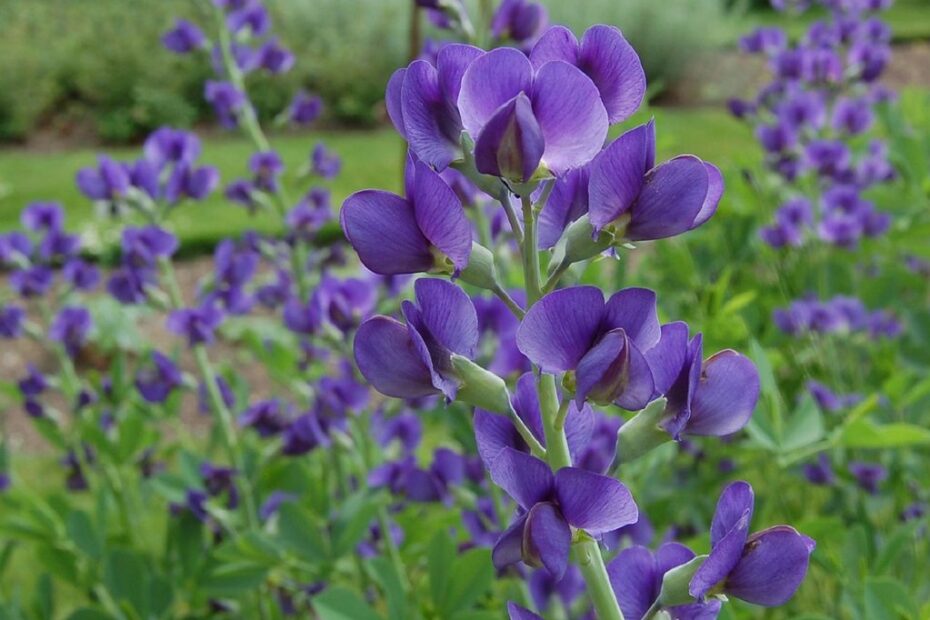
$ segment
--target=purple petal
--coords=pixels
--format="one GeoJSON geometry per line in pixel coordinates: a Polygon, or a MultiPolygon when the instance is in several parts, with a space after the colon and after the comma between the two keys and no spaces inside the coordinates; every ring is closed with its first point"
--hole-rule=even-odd
{"type": "Polygon", "coordinates": [[[645,353],[655,381],[656,396],[666,394],[675,382],[687,358],[689,346],[689,329],[686,323],[680,321],[661,325],[661,336],[658,343],[645,353]]]}
{"type": "Polygon", "coordinates": [[[671,569],[684,564],[692,560],[695,556],[694,552],[686,546],[676,542],[670,542],[662,545],[656,552],[656,563],[658,574],[663,575],[671,569]]]}
{"type": "Polygon", "coordinates": [[[701,209],[692,224],[691,229],[695,228],[701,225],[713,216],[716,211],[725,188],[724,180],[721,171],[715,165],[704,162],[708,175],[708,191],[701,209]]]}
{"type": "Polygon", "coordinates": [[[520,93],[516,98],[504,104],[485,125],[475,143],[475,158],[477,170],[482,173],[524,182],[530,179],[538,167],[545,148],[541,129],[533,113],[530,101],[524,93],[520,93]]]}
{"type": "Polygon", "coordinates": [[[609,127],[607,115],[596,88],[591,80],[578,69],[567,63],[557,61],[548,63],[537,72],[533,85],[532,99],[534,112],[545,139],[543,162],[549,169],[558,174],[583,165],[593,159],[602,149],[609,127]]]}
{"type": "Polygon", "coordinates": [[[440,85],[444,96],[452,105],[456,105],[460,93],[462,80],[465,72],[472,62],[485,52],[474,46],[462,44],[447,44],[440,49],[436,61],[440,85]]]}
{"type": "Polygon", "coordinates": [[[437,393],[431,382],[429,369],[424,365],[421,358],[414,348],[407,329],[404,325],[390,318],[377,316],[361,324],[356,334],[354,349],[356,362],[363,376],[380,392],[386,395],[401,398],[414,398],[437,393]]]}
{"type": "Polygon", "coordinates": [[[788,602],[805,578],[811,554],[815,547],[815,542],[788,526],[776,526],[757,533],[749,538],[742,557],[727,579],[725,590],[727,594],[758,605],[767,606],[778,606],[788,602]]]}
{"type": "Polygon", "coordinates": [[[608,115],[609,122],[613,124],[625,120],[635,112],[642,102],[646,91],[646,78],[640,59],[634,49],[625,39],[619,29],[605,25],[594,25],[585,32],[581,44],[581,52],[578,65],[592,80],[598,89],[608,115]]]}
{"type": "Polygon", "coordinates": [[[536,438],[545,446],[545,440],[538,394],[537,377],[530,371],[520,376],[517,382],[516,388],[512,397],[512,403],[515,411],[536,438]]]}
{"type": "Polygon", "coordinates": [[[454,374],[451,362],[450,352],[433,337],[423,320],[420,308],[414,304],[406,300],[401,303],[402,312],[408,325],[408,331],[414,350],[419,356],[424,366],[429,370],[433,386],[442,392],[450,402],[455,399],[459,384],[454,374]]]}
{"type": "Polygon", "coordinates": [[[608,576],[625,620],[641,620],[657,597],[661,574],[657,572],[655,559],[648,548],[640,546],[633,546],[623,550],[607,566],[608,576]]]}
{"type": "Polygon", "coordinates": [[[656,295],[653,291],[643,288],[626,288],[612,295],[607,302],[605,316],[602,326],[606,330],[622,328],[633,343],[642,351],[646,351],[653,347],[659,341],[661,333],[656,307],[656,295]]]}
{"type": "Polygon", "coordinates": [[[605,533],[636,522],[638,517],[638,509],[628,489],[616,479],[577,468],[570,467],[561,469],[555,475],[555,488],[560,507],[568,523],[577,528],[582,529],[594,535],[605,533]]]}
{"type": "Polygon", "coordinates": [[[751,417],[759,396],[760,384],[758,372],[753,362],[748,358],[732,350],[724,350],[714,355],[704,362],[701,379],[697,386],[691,406],[691,416],[685,431],[690,434],[722,436],[731,434],[743,428],[751,417]]]}
{"type": "Polygon", "coordinates": [[[567,568],[572,539],[571,529],[559,509],[549,502],[541,502],[532,507],[527,516],[523,539],[523,546],[524,558],[528,560],[531,565],[541,563],[556,580],[560,580],[564,575],[567,568]]]}
{"type": "Polygon", "coordinates": [[[513,424],[508,417],[488,412],[480,409],[476,409],[473,416],[474,427],[478,453],[487,469],[491,470],[491,465],[503,448],[522,449],[522,439],[513,424]]]}
{"type": "Polygon", "coordinates": [[[649,402],[654,390],[654,384],[648,364],[637,348],[630,342],[623,329],[616,329],[605,334],[597,344],[579,362],[576,373],[576,404],[580,404],[587,398],[598,404],[616,402],[628,410],[639,410],[649,402]]]}
{"type": "Polygon", "coordinates": [[[508,602],[507,607],[509,616],[509,620],[543,620],[540,616],[512,602],[508,602]]]}
{"type": "Polygon", "coordinates": [[[569,224],[588,212],[588,187],[590,175],[590,165],[572,170],[555,180],[553,189],[539,216],[538,227],[538,246],[541,250],[553,247],[559,240],[562,234],[569,224]]]}
{"type": "Polygon", "coordinates": [[[498,48],[475,59],[464,73],[458,100],[458,106],[464,128],[474,140],[484,126],[501,106],[515,97],[521,92],[529,92],[533,78],[532,66],[524,54],[513,48],[498,48]]]}
{"type": "Polygon", "coordinates": [[[643,188],[645,176],[649,168],[649,154],[654,142],[654,124],[650,122],[627,131],[611,143],[592,163],[589,190],[589,217],[596,231],[606,226],[628,211],[635,202],[643,188]]]}
{"type": "Polygon", "coordinates": [[[420,230],[410,204],[402,198],[388,192],[376,190],[364,190],[351,195],[344,203],[340,215],[343,231],[364,265],[373,272],[383,275],[394,275],[427,271],[434,265],[434,259],[429,248],[429,242],[420,230]]]}
{"type": "Polygon", "coordinates": [[[625,236],[631,241],[659,239],[676,235],[691,229],[704,205],[709,189],[709,171],[700,159],[688,155],[675,158],[656,167],[647,174],[643,188],[638,199],[631,209],[632,219],[625,236]]]}
{"type": "Polygon", "coordinates": [[[461,129],[458,115],[451,102],[447,101],[442,93],[436,68],[427,61],[417,60],[410,64],[404,77],[401,94],[402,113],[406,136],[411,148],[419,158],[443,170],[456,157],[461,129]]]}
{"type": "Polygon", "coordinates": [[[524,531],[527,515],[523,514],[516,519],[502,534],[495,544],[492,550],[492,564],[499,570],[521,561],[523,556],[523,543],[524,531]]]}
{"type": "Polygon", "coordinates": [[[580,50],[578,42],[574,34],[564,26],[557,25],[549,28],[537,42],[529,55],[530,61],[537,70],[547,63],[553,61],[562,61],[577,66],[580,50]]]}
{"type": "Polygon", "coordinates": [[[385,97],[385,103],[388,114],[395,128],[402,137],[406,140],[407,135],[404,123],[402,104],[402,91],[404,80],[406,73],[406,68],[402,68],[395,71],[392,75],[387,85],[385,97]]]}
{"type": "Polygon", "coordinates": [[[472,228],[461,203],[453,190],[444,182],[440,176],[421,160],[416,165],[414,188],[412,199],[416,222],[425,237],[448,257],[458,272],[467,267],[472,245],[472,228]]]}
{"type": "Polygon", "coordinates": [[[546,295],[530,308],[517,331],[517,345],[521,352],[545,372],[554,373],[574,369],[591,346],[599,330],[604,309],[603,295],[598,288],[587,286],[578,286],[555,291],[546,295]]]}
{"type": "Polygon", "coordinates": [[[574,463],[576,457],[589,447],[594,431],[596,422],[593,409],[586,404],[580,408],[574,403],[570,403],[565,423],[566,441],[574,463]]]}
{"type": "Polygon", "coordinates": [[[497,458],[493,462],[490,470],[492,481],[499,486],[506,492],[524,509],[528,509],[539,502],[544,501],[551,495],[553,486],[553,476],[548,464],[528,454],[504,447],[498,454],[497,458]]]}
{"type": "Polygon", "coordinates": [[[433,278],[422,278],[415,282],[415,293],[422,320],[432,336],[444,347],[450,351],[468,357],[474,356],[478,340],[478,323],[477,314],[470,298],[461,288],[447,281],[433,278]]]}
{"type": "Polygon", "coordinates": [[[737,481],[728,485],[721,494],[718,500],[711,526],[711,545],[716,546],[729,531],[737,527],[745,517],[751,521],[754,504],[754,493],[751,485],[743,481],[737,481]]]}

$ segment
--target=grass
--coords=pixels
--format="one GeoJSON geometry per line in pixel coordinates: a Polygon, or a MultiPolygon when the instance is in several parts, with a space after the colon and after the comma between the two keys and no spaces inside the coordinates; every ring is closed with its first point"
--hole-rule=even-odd
{"type": "MultiPolygon", "coordinates": [[[[119,223],[97,218],[92,204],[77,191],[73,180],[78,169],[95,164],[95,151],[91,149],[45,152],[5,149],[0,152],[0,232],[17,228],[19,213],[24,205],[36,200],[55,200],[65,205],[68,215],[68,227],[83,234],[91,248],[100,249],[114,242],[119,223]]],[[[330,184],[335,206],[355,190],[371,187],[399,191],[404,145],[392,128],[364,131],[322,132],[273,136],[273,143],[287,163],[289,171],[297,170],[304,164],[314,144],[321,139],[344,159],[342,174],[330,184]]],[[[652,114],[657,120],[660,156],[692,153],[724,166],[753,156],[752,137],[748,129],[719,109],[655,108],[641,112],[626,125],[643,122],[652,114]]],[[[208,248],[220,238],[236,234],[249,227],[271,233],[281,228],[272,214],[250,216],[244,209],[228,203],[218,191],[205,202],[183,204],[174,210],[170,223],[188,251],[208,248]]],[[[215,135],[205,139],[202,161],[218,166],[224,183],[247,173],[246,162],[253,149],[246,139],[233,135],[215,135]]],[[[138,156],[139,148],[107,149],[115,158],[128,160],[138,156]]],[[[287,180],[295,197],[301,187],[292,173],[287,180]]]]}

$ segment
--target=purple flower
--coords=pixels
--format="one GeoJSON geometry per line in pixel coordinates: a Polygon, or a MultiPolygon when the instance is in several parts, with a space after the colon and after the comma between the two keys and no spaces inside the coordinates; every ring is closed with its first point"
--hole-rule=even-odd
{"type": "Polygon", "coordinates": [[[339,330],[347,332],[359,325],[361,321],[369,317],[374,310],[377,302],[377,292],[374,284],[369,281],[358,278],[351,278],[340,280],[328,275],[324,275],[313,294],[314,301],[321,310],[323,317],[339,330]]]}
{"type": "Polygon", "coordinates": [[[720,496],[710,530],[711,552],[692,578],[690,584],[690,595],[702,600],[708,594],[720,593],[762,606],[778,606],[788,601],[798,588],[806,575],[810,556],[815,546],[814,540],[785,525],[777,526],[749,535],[749,527],[753,512],[754,498],[752,487],[746,482],[738,481],[727,486],[720,496]]]}
{"type": "Polygon", "coordinates": [[[879,78],[890,60],[891,54],[890,48],[885,44],[878,44],[867,41],[860,41],[852,45],[848,53],[847,62],[856,73],[859,79],[865,82],[873,82],[879,78]]]}
{"type": "Polygon", "coordinates": [[[42,239],[39,245],[39,255],[41,259],[48,262],[65,261],[75,256],[80,251],[80,239],[75,235],[70,235],[58,230],[53,229],[48,231],[42,239]]]}
{"type": "Polygon", "coordinates": [[[404,413],[385,420],[382,412],[378,412],[374,429],[375,437],[379,445],[386,448],[394,441],[399,441],[405,454],[411,454],[417,447],[422,439],[423,431],[419,417],[414,413],[404,413]]]}
{"type": "Polygon", "coordinates": [[[51,287],[53,283],[54,277],[53,271],[46,266],[36,265],[15,271],[9,276],[9,284],[13,291],[23,298],[31,298],[43,296],[51,287]]]}
{"type": "Polygon", "coordinates": [[[228,28],[234,35],[248,29],[251,36],[258,37],[264,36],[268,31],[270,27],[270,19],[266,10],[259,0],[250,0],[241,7],[232,11],[227,17],[226,22],[228,28]]]}
{"type": "Polygon", "coordinates": [[[235,486],[234,479],[238,473],[236,469],[225,466],[214,465],[208,461],[201,464],[200,471],[201,477],[207,494],[211,497],[216,497],[226,493],[227,495],[227,508],[232,509],[236,508],[238,504],[238,491],[235,486]]]}
{"type": "Polygon", "coordinates": [[[539,615],[512,602],[507,602],[507,608],[509,620],[543,620],[539,615]]]}
{"type": "Polygon", "coordinates": [[[328,445],[329,441],[328,437],[320,425],[316,415],[312,411],[295,418],[282,433],[282,454],[289,456],[299,456],[307,453],[319,446],[328,445]]]}
{"type": "Polygon", "coordinates": [[[562,578],[568,566],[568,558],[572,540],[571,528],[581,529],[594,537],[636,521],[638,510],[628,489],[620,482],[612,478],[573,467],[566,467],[553,474],[548,465],[536,457],[505,447],[498,453],[490,468],[492,480],[513,498],[521,509],[521,513],[502,535],[493,549],[492,558],[496,568],[500,569],[520,561],[535,567],[543,566],[557,579],[562,578]]]}
{"type": "Polygon", "coordinates": [[[576,403],[580,405],[586,399],[599,404],[615,403],[631,411],[642,409],[652,398],[655,385],[644,353],[659,342],[660,330],[656,312],[655,293],[643,288],[627,288],[613,295],[606,303],[600,290],[589,286],[579,286],[556,291],[545,296],[528,311],[517,333],[517,344],[521,351],[544,372],[555,374],[566,372],[573,373],[573,379],[565,381],[574,385],[576,403]]]}
{"type": "Polygon", "coordinates": [[[328,190],[324,188],[312,188],[302,200],[287,214],[286,222],[291,232],[304,238],[311,238],[316,231],[333,218],[330,202],[330,195],[328,190]]]}
{"type": "Polygon", "coordinates": [[[125,304],[142,304],[148,299],[147,287],[156,285],[157,279],[153,268],[136,268],[129,266],[123,266],[113,272],[107,283],[107,291],[117,300],[125,304]]]}
{"type": "Polygon", "coordinates": [[[528,0],[502,0],[491,20],[491,30],[494,38],[500,40],[509,39],[517,43],[530,44],[546,31],[549,22],[547,9],[541,3],[528,0]]]}
{"type": "Polygon", "coordinates": [[[256,186],[251,181],[240,179],[228,184],[224,190],[224,196],[230,201],[241,205],[247,208],[250,213],[254,213],[258,205],[254,195],[257,190],[256,186]]]}
{"type": "MultiPolygon", "coordinates": [[[[236,398],[228,381],[223,377],[218,374],[215,378],[215,384],[223,402],[227,408],[233,409],[236,404],[236,398]]],[[[206,383],[202,382],[198,386],[198,408],[201,413],[210,413],[213,408],[207,388],[206,383]]]]}
{"type": "Polygon", "coordinates": [[[205,85],[205,98],[213,107],[222,125],[233,128],[236,124],[236,114],[248,104],[245,94],[230,83],[217,81],[207,81],[205,85]]]}
{"type": "Polygon", "coordinates": [[[161,39],[164,47],[173,52],[180,54],[186,54],[203,47],[205,43],[205,37],[203,32],[198,26],[187,20],[181,19],[177,19],[173,28],[164,34],[161,39]]]}
{"type": "Polygon", "coordinates": [[[571,31],[561,26],[553,26],[537,42],[529,56],[534,67],[538,70],[550,61],[562,61],[578,67],[590,78],[598,89],[611,124],[621,122],[631,116],[641,104],[646,90],[646,77],[639,58],[632,46],[625,40],[619,29],[605,25],[594,25],[586,31],[580,44],[571,31]]]}
{"type": "Polygon", "coordinates": [[[26,229],[35,232],[43,231],[47,232],[56,231],[60,231],[64,222],[64,212],[60,204],[56,202],[32,202],[22,211],[20,219],[22,226],[26,229]]]}
{"type": "Polygon", "coordinates": [[[299,125],[307,125],[318,119],[322,112],[323,108],[323,100],[317,95],[308,93],[301,91],[296,94],[289,107],[289,117],[292,122],[299,125]]]}
{"type": "Polygon", "coordinates": [[[472,248],[472,227],[459,200],[438,174],[423,162],[408,159],[405,177],[406,199],[388,192],[377,190],[364,190],[353,194],[347,198],[340,213],[341,225],[349,242],[357,252],[361,261],[369,270],[382,275],[395,275],[430,271],[437,266],[457,274],[467,266],[472,248]]]}
{"type": "Polygon", "coordinates": [[[203,200],[216,189],[220,180],[218,170],[213,166],[192,167],[185,165],[179,165],[173,171],[165,188],[164,197],[170,205],[176,203],[185,197],[195,200],[203,200]]]}
{"type": "Polygon", "coordinates": [[[89,311],[82,307],[67,306],[61,309],[53,320],[49,330],[49,339],[62,345],[70,356],[74,356],[86,340],[89,333],[93,326],[93,321],[89,311]]]}
{"type": "Polygon", "coordinates": [[[146,160],[156,165],[159,170],[168,164],[181,164],[190,165],[194,163],[200,155],[201,151],[200,141],[196,134],[168,127],[162,127],[150,134],[143,145],[143,151],[146,160]]]}
{"type": "Polygon", "coordinates": [[[124,228],[121,240],[122,258],[124,265],[136,268],[148,268],[155,267],[159,259],[170,258],[176,251],[179,244],[176,236],[164,229],[156,226],[149,226],[141,228],[124,228]]]}
{"type": "Polygon", "coordinates": [[[462,77],[470,63],[483,53],[480,49],[467,45],[451,44],[443,47],[438,53],[435,66],[426,60],[418,60],[395,72],[388,83],[385,97],[387,110],[396,129],[407,141],[412,152],[420,159],[439,170],[443,170],[460,155],[460,135],[463,128],[458,106],[462,77]]]}
{"type": "Polygon", "coordinates": [[[152,351],[150,362],[146,365],[137,370],[135,377],[135,385],[142,398],[147,402],[156,404],[165,402],[174,390],[182,385],[182,376],[181,371],[172,359],[157,351],[152,351]]]}
{"type": "Polygon", "coordinates": [[[557,598],[565,609],[571,609],[572,605],[585,591],[585,582],[580,570],[575,566],[569,566],[564,576],[559,580],[555,579],[549,572],[543,569],[534,571],[527,582],[535,607],[545,612],[550,606],[551,598],[557,598]]]}
{"type": "Polygon", "coordinates": [[[102,201],[114,201],[122,198],[130,187],[129,173],[125,165],[115,161],[105,155],[99,155],[97,168],[84,168],[78,171],[76,178],[76,182],[79,189],[84,195],[93,200],[102,201]]]}
{"type": "MultiPolygon", "coordinates": [[[[658,600],[665,573],[692,560],[695,556],[691,550],[678,543],[670,542],[664,544],[654,553],[645,547],[637,545],[623,549],[607,567],[608,575],[625,620],[642,620],[652,605],[658,600]]],[[[686,620],[709,620],[718,616],[722,603],[718,599],[693,604],[666,608],[671,617],[686,620]]]]}
{"type": "Polygon", "coordinates": [[[23,397],[27,399],[34,398],[42,394],[48,387],[48,381],[42,372],[34,365],[30,362],[27,366],[27,375],[17,382],[18,389],[23,397]]]}
{"type": "Polygon", "coordinates": [[[249,170],[254,173],[254,184],[256,188],[270,193],[274,193],[278,191],[279,183],[279,178],[284,169],[284,165],[279,155],[274,151],[264,151],[253,154],[249,161],[249,170]]]}
{"type": "Polygon", "coordinates": [[[819,486],[832,486],[835,482],[836,477],[829,458],[825,453],[820,453],[816,463],[809,463],[804,465],[803,470],[804,476],[811,484],[819,486]]]}
{"type": "Polygon", "coordinates": [[[280,74],[285,73],[293,67],[295,60],[294,54],[284,47],[275,39],[271,39],[262,44],[258,50],[256,55],[255,64],[259,67],[273,74],[280,74]]]}
{"type": "Polygon", "coordinates": [[[25,310],[19,306],[7,305],[0,308],[0,337],[11,339],[19,338],[23,332],[23,328],[26,316],[25,310]]]}
{"type": "Polygon", "coordinates": [[[699,333],[689,341],[688,326],[681,321],[662,325],[660,341],[645,354],[654,378],[656,395],[664,395],[667,400],[662,427],[677,440],[682,434],[724,436],[729,435],[741,429],[748,423],[759,397],[760,381],[758,372],[751,360],[732,350],[721,351],[702,361],[702,337],[699,333]]]}
{"type": "Polygon", "coordinates": [[[253,297],[245,291],[245,286],[252,278],[258,266],[260,255],[249,247],[238,247],[232,239],[227,239],[217,245],[214,254],[215,275],[210,292],[204,299],[210,302],[217,302],[228,313],[238,315],[246,314],[253,306],[253,297]]]}
{"type": "Polygon", "coordinates": [[[756,136],[763,148],[770,153],[782,153],[793,148],[797,141],[797,136],[793,129],[786,123],[777,123],[773,125],[761,125],[756,128],[756,136]]]}
{"type": "Polygon", "coordinates": [[[854,477],[859,487],[870,494],[874,495],[879,492],[879,485],[888,478],[888,470],[880,464],[855,461],[850,463],[848,467],[849,471],[854,477]]]}
{"type": "MultiPolygon", "coordinates": [[[[531,451],[509,418],[477,408],[474,413],[474,427],[478,453],[488,470],[497,456],[505,447],[526,453],[531,451]]],[[[514,411],[544,448],[546,441],[543,430],[542,416],[538,396],[536,376],[528,372],[521,376],[512,397],[514,411]]],[[[589,405],[584,404],[580,407],[574,402],[569,405],[565,423],[565,432],[570,454],[573,462],[577,461],[576,457],[584,451],[591,440],[595,421],[595,414],[589,405]]],[[[597,473],[604,473],[606,468],[593,470],[597,473]]],[[[613,445],[616,446],[616,434],[613,445]]]]}
{"type": "Polygon", "coordinates": [[[261,437],[266,438],[279,434],[289,425],[286,414],[286,408],[280,400],[275,399],[256,402],[240,415],[238,422],[240,426],[253,428],[261,437]]]}
{"type": "Polygon", "coordinates": [[[63,277],[74,289],[82,291],[89,291],[95,289],[100,280],[100,272],[95,266],[80,259],[72,259],[65,264],[63,268],[63,277]]]}
{"type": "Polygon", "coordinates": [[[615,228],[617,237],[633,241],[659,239],[676,235],[700,226],[714,214],[724,189],[723,177],[716,167],[690,155],[680,156],[654,167],[655,145],[654,123],[650,122],[625,133],[607,147],[592,163],[589,190],[591,223],[597,231],[607,227],[615,228]]]}
{"type": "Polygon", "coordinates": [[[806,129],[818,129],[822,127],[826,119],[826,105],[822,94],[818,92],[804,91],[798,91],[793,93],[777,105],[777,113],[780,124],[786,129],[766,134],[760,134],[760,139],[775,148],[768,148],[773,152],[778,152],[786,150],[792,146],[795,137],[791,132],[802,131],[806,129]]]}
{"type": "Polygon", "coordinates": [[[867,131],[873,122],[873,114],[870,104],[866,101],[859,99],[842,98],[834,104],[832,122],[834,129],[847,134],[856,135],[867,131]]]}
{"type": "Polygon", "coordinates": [[[747,53],[764,53],[770,55],[780,52],[786,48],[788,42],[786,33],[782,29],[775,27],[760,27],[739,39],[739,46],[741,50],[747,53]]]}
{"type": "Polygon", "coordinates": [[[458,106],[464,128],[475,143],[475,159],[478,172],[523,181],[528,180],[541,165],[558,175],[588,162],[601,150],[608,131],[608,115],[596,85],[583,71],[564,61],[548,62],[536,68],[524,54],[512,48],[500,48],[481,55],[472,61],[462,77],[458,106]]]}
{"type": "Polygon", "coordinates": [[[294,494],[281,491],[273,491],[262,504],[259,510],[259,517],[264,521],[266,521],[276,514],[282,505],[286,502],[294,501],[297,497],[294,494]]]}
{"type": "Polygon", "coordinates": [[[470,299],[460,288],[446,281],[435,279],[420,279],[415,282],[415,303],[404,301],[401,306],[407,325],[385,316],[376,316],[363,323],[356,333],[354,349],[358,368],[373,387],[383,394],[400,398],[414,398],[442,392],[450,400],[454,399],[459,386],[452,366],[451,355],[456,354],[470,358],[474,356],[478,339],[477,315],[470,299]]]}
{"type": "Polygon", "coordinates": [[[323,143],[317,143],[314,147],[311,153],[311,168],[313,173],[324,179],[331,179],[337,177],[340,171],[342,166],[341,159],[334,153],[328,150],[323,143]]]}
{"type": "Polygon", "coordinates": [[[215,331],[223,321],[223,312],[213,304],[206,304],[202,306],[172,311],[169,315],[166,324],[170,331],[187,339],[188,343],[191,347],[202,344],[212,344],[215,337],[215,331]]]}
{"type": "Polygon", "coordinates": [[[0,234],[0,265],[5,267],[18,266],[25,264],[32,252],[33,247],[29,236],[19,231],[15,231],[5,234],[0,234]]]}

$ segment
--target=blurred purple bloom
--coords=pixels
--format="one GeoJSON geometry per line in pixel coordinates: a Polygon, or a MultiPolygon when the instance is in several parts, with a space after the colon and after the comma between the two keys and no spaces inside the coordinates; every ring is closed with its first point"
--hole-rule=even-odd
{"type": "Polygon", "coordinates": [[[37,265],[14,271],[9,277],[9,284],[13,291],[23,298],[30,298],[39,297],[45,294],[51,287],[53,283],[54,277],[53,271],[49,268],[41,265],[37,265]]]}
{"type": "Polygon", "coordinates": [[[0,337],[10,339],[18,338],[22,335],[26,316],[25,310],[19,306],[9,305],[0,307],[0,337]]]}
{"type": "Polygon", "coordinates": [[[803,472],[805,477],[811,484],[819,486],[832,486],[835,482],[836,477],[829,458],[824,452],[818,455],[818,462],[805,464],[803,468],[803,472]]]}
{"type": "Polygon", "coordinates": [[[21,213],[20,220],[23,228],[35,232],[43,231],[47,232],[54,231],[60,231],[64,222],[64,212],[60,204],[56,202],[32,202],[21,213]]]}
{"type": "Polygon", "coordinates": [[[342,166],[342,162],[338,155],[328,150],[324,144],[321,142],[315,145],[311,153],[311,168],[314,174],[325,179],[331,179],[338,176],[342,166]]]}
{"type": "Polygon", "coordinates": [[[249,161],[249,169],[254,175],[254,184],[257,189],[271,193],[278,192],[279,182],[279,178],[284,170],[284,164],[279,155],[274,151],[262,151],[252,155],[249,161]]]}
{"type": "Polygon", "coordinates": [[[248,30],[250,35],[256,37],[264,36],[268,31],[270,27],[270,19],[267,11],[259,0],[250,0],[241,7],[234,10],[228,15],[226,21],[228,29],[234,34],[239,34],[241,31],[248,30]]]}
{"type": "Polygon", "coordinates": [[[170,51],[180,54],[185,54],[204,47],[205,41],[205,35],[199,27],[190,21],[182,19],[177,19],[173,27],[162,36],[162,44],[170,51]]]}
{"type": "Polygon", "coordinates": [[[252,405],[241,414],[238,420],[240,426],[253,428],[261,437],[266,438],[276,435],[283,431],[288,425],[286,406],[278,399],[272,399],[258,402],[252,405]]]}
{"type": "Polygon", "coordinates": [[[135,385],[141,396],[147,403],[164,403],[173,391],[182,385],[182,373],[172,359],[157,351],[152,351],[150,362],[137,371],[135,377],[135,385]]]}
{"type": "Polygon", "coordinates": [[[502,40],[508,39],[527,46],[539,38],[546,30],[549,23],[547,8],[541,3],[530,0],[502,0],[492,18],[491,25],[491,32],[495,39],[502,40]]]}
{"type": "Polygon", "coordinates": [[[285,73],[293,67],[295,60],[293,53],[289,50],[281,45],[276,39],[272,39],[263,43],[256,53],[255,65],[273,74],[280,74],[285,73]]]}
{"type": "Polygon", "coordinates": [[[48,333],[49,339],[62,345],[72,358],[85,342],[93,325],[93,321],[89,311],[82,307],[66,306],[60,310],[53,320],[48,333]]]}
{"type": "Polygon", "coordinates": [[[102,201],[113,201],[123,198],[130,186],[130,180],[128,171],[125,165],[115,161],[105,155],[99,155],[97,168],[84,168],[78,171],[76,178],[76,182],[79,189],[85,196],[93,200],[102,201]]]}
{"type": "Polygon", "coordinates": [[[849,471],[854,477],[859,487],[870,494],[874,495],[879,492],[879,485],[888,478],[888,470],[880,464],[876,463],[868,463],[859,461],[855,461],[850,463],[848,467],[849,471]]]}
{"type": "Polygon", "coordinates": [[[318,119],[322,112],[323,108],[323,102],[320,96],[301,91],[296,94],[289,107],[289,117],[294,124],[303,125],[307,125],[318,119]]]}
{"type": "Polygon", "coordinates": [[[230,83],[217,81],[207,81],[205,85],[205,98],[213,107],[222,125],[226,127],[233,127],[237,124],[236,114],[248,104],[245,94],[230,83]]]}
{"type": "Polygon", "coordinates": [[[215,331],[223,321],[223,312],[213,304],[206,304],[199,307],[181,309],[172,311],[168,316],[166,324],[170,331],[187,339],[188,343],[191,347],[202,344],[212,344],[215,337],[215,331]]]}

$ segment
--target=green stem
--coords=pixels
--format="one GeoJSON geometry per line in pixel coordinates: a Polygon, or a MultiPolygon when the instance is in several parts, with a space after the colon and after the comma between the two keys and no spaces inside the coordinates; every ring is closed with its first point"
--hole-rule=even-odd
{"type": "Polygon", "coordinates": [[[555,289],[563,275],[567,272],[571,264],[563,261],[548,278],[542,288],[542,293],[545,294],[555,289]]]}
{"type": "Polygon", "coordinates": [[[531,197],[525,193],[521,198],[524,223],[524,231],[522,247],[524,273],[528,307],[532,306],[540,297],[540,275],[536,220],[531,197]]]}
{"type": "MultiPolygon", "coordinates": [[[[218,21],[219,44],[225,68],[231,82],[241,93],[248,94],[244,76],[239,68],[232,51],[232,41],[225,23],[225,16],[222,9],[216,6],[214,11],[218,21]]],[[[241,108],[237,114],[240,125],[259,151],[272,151],[272,145],[263,130],[253,107],[249,104],[241,108]]],[[[306,302],[309,298],[310,288],[306,276],[307,255],[305,246],[298,237],[290,251],[291,266],[301,299],[306,302]]],[[[283,222],[292,203],[283,183],[273,195],[275,207],[283,222]]]]}
{"type": "MultiPolygon", "coordinates": [[[[586,583],[587,588],[599,620],[624,620],[609,579],[600,549],[596,541],[586,537],[583,541],[577,544],[576,558],[586,583]]],[[[560,410],[554,377],[545,373],[540,378],[539,395],[542,418],[547,444],[548,462],[553,471],[572,465],[564,429],[557,426],[560,410]]]]}
{"type": "Polygon", "coordinates": [[[517,318],[522,320],[525,314],[523,309],[500,285],[491,290],[508,308],[517,318]]]}

